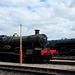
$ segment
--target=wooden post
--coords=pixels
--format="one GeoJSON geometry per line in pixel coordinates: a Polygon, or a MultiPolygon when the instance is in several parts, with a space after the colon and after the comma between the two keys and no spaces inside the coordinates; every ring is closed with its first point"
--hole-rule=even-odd
{"type": "Polygon", "coordinates": [[[22,64],[22,24],[20,24],[20,64],[22,64]]]}

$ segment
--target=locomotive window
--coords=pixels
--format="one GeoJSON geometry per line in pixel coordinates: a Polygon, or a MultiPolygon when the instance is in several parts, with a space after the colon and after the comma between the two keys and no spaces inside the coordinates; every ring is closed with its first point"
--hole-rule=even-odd
{"type": "Polygon", "coordinates": [[[42,50],[42,48],[35,48],[35,50],[42,50]]]}
{"type": "Polygon", "coordinates": [[[27,49],[26,52],[26,54],[33,54],[33,49],[27,49]]]}

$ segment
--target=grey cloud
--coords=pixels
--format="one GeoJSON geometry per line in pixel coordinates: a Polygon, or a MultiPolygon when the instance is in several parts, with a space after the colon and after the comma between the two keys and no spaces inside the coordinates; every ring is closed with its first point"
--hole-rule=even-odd
{"type": "Polygon", "coordinates": [[[71,0],[68,6],[72,8],[75,7],[75,0],[71,0]]]}
{"type": "Polygon", "coordinates": [[[51,6],[49,7],[45,7],[45,2],[43,3],[42,1],[41,4],[39,0],[32,1],[34,0],[27,0],[29,1],[23,0],[14,0],[16,1],[12,0],[11,1],[7,0],[0,0],[0,3],[4,5],[9,5],[9,7],[3,6],[4,7],[0,6],[0,34],[13,35],[16,31],[16,33],[20,34],[20,24],[22,24],[22,34],[25,35],[29,35],[34,34],[34,30],[36,29],[40,29],[40,33],[43,33],[47,35],[47,36],[51,36],[47,39],[58,39],[63,37],[66,38],[71,38],[75,37],[74,33],[75,34],[74,28],[75,29],[74,27],[75,23],[75,10],[74,6],[73,8],[67,7],[73,2],[70,0],[66,2],[67,1],[51,0],[53,1],[47,0],[46,4],[48,4],[51,6]],[[34,12],[28,9],[27,8],[28,5],[33,8],[31,9],[36,11],[34,12]],[[13,7],[16,5],[18,7],[13,7]]]}

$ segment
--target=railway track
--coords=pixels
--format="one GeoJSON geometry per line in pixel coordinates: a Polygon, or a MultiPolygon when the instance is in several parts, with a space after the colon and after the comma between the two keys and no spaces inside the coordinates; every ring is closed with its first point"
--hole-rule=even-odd
{"type": "Polygon", "coordinates": [[[65,75],[71,75],[69,74],[74,75],[75,73],[75,71],[70,70],[66,70],[54,69],[43,68],[35,67],[22,66],[18,66],[4,65],[0,65],[0,70],[3,70],[4,72],[4,70],[9,72],[10,71],[16,72],[29,73],[37,74],[48,75],[55,75],[62,74],[63,75],[65,72],[65,75]]]}
{"type": "Polygon", "coordinates": [[[60,65],[58,64],[63,65],[71,65],[75,66],[75,61],[73,60],[51,60],[49,63],[49,64],[53,64],[60,65]]]}
{"type": "Polygon", "coordinates": [[[22,65],[20,65],[17,63],[18,64],[6,62],[0,62],[0,70],[7,71],[7,72],[12,71],[18,73],[18,72],[26,74],[25,73],[35,74],[33,75],[37,74],[36,75],[40,74],[41,75],[61,75],[59,74],[64,75],[64,74],[67,75],[75,75],[75,67],[74,69],[75,64],[75,60],[61,60],[55,59],[57,60],[51,60],[51,61],[47,63],[48,62],[40,63],[40,64],[37,62],[38,63],[34,62],[27,62],[22,65]],[[55,67],[50,67],[53,65],[55,67]],[[57,68],[60,66],[61,66],[61,68],[57,68]],[[70,67],[70,68],[68,67],[69,65],[70,67]],[[72,66],[74,68],[71,68],[72,66]],[[64,69],[67,68],[69,69],[64,69]],[[63,66],[64,68],[62,68],[63,66]],[[43,66],[44,66],[44,67],[43,68],[43,66]],[[65,66],[66,67],[64,67],[64,66],[65,66]]]}
{"type": "Polygon", "coordinates": [[[61,75],[59,74],[64,75],[65,72],[65,75],[75,75],[75,67],[73,66],[71,67],[74,67],[70,69],[68,66],[64,66],[66,67],[62,68],[63,65],[58,65],[48,64],[47,63],[45,64],[33,64],[29,63],[31,64],[25,63],[21,65],[17,63],[11,63],[7,62],[9,63],[5,62],[0,62],[0,70],[1,70],[5,71],[10,72],[10,71],[18,73],[19,72],[23,74],[24,72],[24,74],[27,73],[33,74],[36,75],[34,74],[39,75],[37,74],[46,75],[61,75]],[[69,69],[64,69],[67,68],[69,69]],[[61,68],[59,67],[61,66],[61,68]]]}
{"type": "Polygon", "coordinates": [[[75,56],[53,56],[52,59],[55,60],[75,60],[75,56]]]}
{"type": "Polygon", "coordinates": [[[28,62],[23,64],[48,64],[61,65],[70,65],[75,66],[75,62],[67,61],[69,62],[65,61],[53,60],[52,61],[39,63],[40,62],[35,63],[37,62],[28,62]]]}
{"type": "Polygon", "coordinates": [[[37,63],[42,64],[53,64],[60,65],[58,64],[63,65],[70,65],[75,66],[75,60],[63,60],[53,59],[48,62],[43,61],[45,62],[38,62],[40,61],[36,62],[32,62],[30,61],[26,62],[24,61],[25,64],[29,64],[27,63],[32,64],[39,64],[37,63]]]}

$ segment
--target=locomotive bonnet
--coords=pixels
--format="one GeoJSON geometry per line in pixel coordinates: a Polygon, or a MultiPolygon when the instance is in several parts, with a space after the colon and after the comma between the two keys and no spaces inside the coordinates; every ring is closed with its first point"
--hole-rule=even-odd
{"type": "MultiPolygon", "coordinates": [[[[22,46],[25,47],[31,47],[29,48],[34,47],[43,47],[47,45],[47,36],[44,34],[39,34],[39,30],[35,30],[35,35],[26,36],[22,36],[22,46]]],[[[20,36],[16,37],[12,36],[1,36],[0,39],[1,44],[2,42],[2,46],[8,45],[12,47],[10,48],[15,47],[16,47],[20,45],[20,36]]]]}

